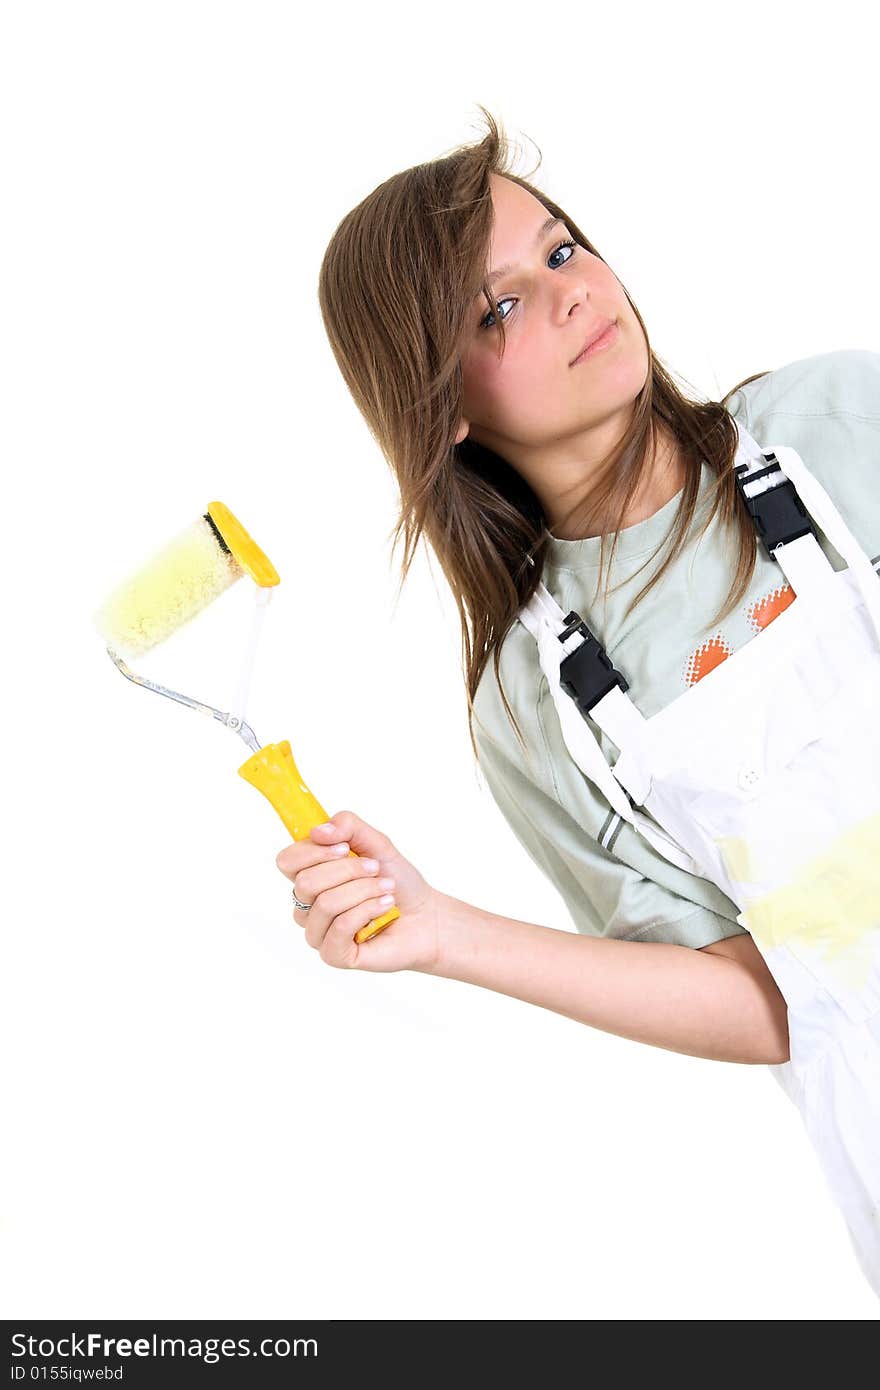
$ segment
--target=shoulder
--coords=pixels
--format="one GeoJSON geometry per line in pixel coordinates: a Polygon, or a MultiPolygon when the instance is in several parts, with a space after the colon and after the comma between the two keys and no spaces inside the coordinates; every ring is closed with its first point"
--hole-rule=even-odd
{"type": "MultiPolygon", "coordinates": [[[[741,388],[732,411],[763,448],[783,444],[793,447],[827,494],[862,549],[873,559],[880,558],[880,491],[877,487],[877,472],[880,461],[880,354],[864,350],[850,349],[822,354],[792,362],[741,388]]],[[[819,539],[835,569],[843,565],[827,538],[819,539]]]]}
{"type": "Polygon", "coordinates": [[[481,754],[488,744],[496,754],[501,753],[513,764],[530,764],[531,774],[543,780],[546,776],[546,756],[540,720],[540,702],[547,682],[540,665],[535,638],[516,617],[500,643],[499,662],[500,687],[495,671],[494,654],[490,654],[480,678],[473,699],[475,741],[481,754]],[[528,755],[524,752],[502,698],[501,687],[527,745],[528,755]]]}
{"type": "Polygon", "coordinates": [[[812,417],[841,413],[869,420],[880,420],[880,354],[864,349],[842,349],[795,360],[742,386],[729,401],[730,412],[745,419],[747,426],[758,425],[769,416],[780,414],[812,417]]]}
{"type": "Polygon", "coordinates": [[[499,678],[506,697],[518,720],[527,719],[536,706],[543,674],[538,658],[535,640],[519,618],[515,618],[501,640],[498,655],[499,677],[495,671],[495,652],[490,653],[476,689],[473,702],[474,711],[485,723],[492,738],[507,742],[501,736],[502,728],[509,727],[511,737],[516,738],[502,702],[499,678]]]}

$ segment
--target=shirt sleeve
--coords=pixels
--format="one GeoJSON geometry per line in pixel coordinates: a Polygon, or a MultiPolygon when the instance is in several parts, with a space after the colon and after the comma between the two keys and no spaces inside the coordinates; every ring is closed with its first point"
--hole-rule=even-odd
{"type": "Polygon", "coordinates": [[[481,771],[492,796],[520,845],[561,895],[578,933],[627,940],[663,942],[698,948],[745,931],[735,920],[736,909],[713,884],[697,879],[667,862],[632,828],[624,825],[616,843],[628,832],[644,844],[647,855],[683,879],[700,886],[709,899],[728,906],[731,917],[673,891],[603,847],[579,819],[562,804],[551,787],[525,770],[524,762],[477,728],[475,732],[481,771]]]}
{"type": "MultiPolygon", "coordinates": [[[[753,432],[781,424],[784,430],[791,431],[793,419],[806,422],[798,441],[809,446],[813,430],[833,423],[835,417],[842,416],[876,426],[880,421],[880,353],[864,349],[841,349],[797,360],[764,375],[740,390],[728,407],[735,413],[743,412],[747,429],[753,432]]],[[[857,451],[863,441],[857,436],[854,442],[857,451]]]]}

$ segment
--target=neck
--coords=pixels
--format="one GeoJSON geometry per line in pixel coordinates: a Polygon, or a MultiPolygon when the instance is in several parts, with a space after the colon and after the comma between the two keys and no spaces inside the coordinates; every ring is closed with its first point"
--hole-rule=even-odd
{"type": "MultiPolygon", "coordinates": [[[[664,432],[662,440],[656,440],[652,463],[646,468],[642,485],[631,502],[617,529],[623,530],[650,518],[671,501],[683,488],[685,479],[685,466],[677,442],[670,433],[664,432]]],[[[611,529],[612,523],[610,518],[604,523],[593,522],[590,531],[579,530],[575,522],[567,523],[563,520],[556,526],[550,528],[551,535],[560,540],[574,540],[599,537],[611,529]],[[598,523],[600,530],[594,529],[598,523]]]]}

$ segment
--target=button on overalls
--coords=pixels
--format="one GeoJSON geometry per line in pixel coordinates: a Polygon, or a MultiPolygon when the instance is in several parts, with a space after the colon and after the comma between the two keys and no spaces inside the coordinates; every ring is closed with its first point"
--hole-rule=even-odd
{"type": "Polygon", "coordinates": [[[577,612],[565,613],[542,583],[518,616],[534,637],[569,753],[614,809],[676,866],[716,884],[741,909],[736,919],[751,935],[787,1003],[791,1060],[769,1068],[798,1109],[871,1288],[880,1298],[880,578],[823,489],[790,446],[762,447],[737,423],[736,480],[767,551],[778,562],[797,597],[770,624],[653,717],[645,719],[626,694],[627,683],[577,612]],[[836,573],[816,540],[814,520],[848,567],[836,573]],[[586,714],[620,751],[612,768],[586,721],[586,714]]]}

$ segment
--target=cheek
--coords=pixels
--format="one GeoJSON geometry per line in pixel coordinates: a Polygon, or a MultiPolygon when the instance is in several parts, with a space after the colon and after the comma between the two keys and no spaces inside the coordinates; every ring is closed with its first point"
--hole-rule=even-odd
{"type": "Polygon", "coordinates": [[[623,313],[621,317],[621,327],[625,326],[627,341],[625,359],[627,371],[633,382],[636,392],[642,388],[650,372],[650,357],[644,333],[638,320],[627,304],[626,309],[627,318],[624,326],[623,313]]]}
{"type": "Polygon", "coordinates": [[[509,341],[503,359],[499,359],[492,350],[484,348],[471,354],[462,366],[465,412],[469,406],[473,414],[484,417],[515,399],[527,375],[509,341]]]}
{"type": "Polygon", "coordinates": [[[545,389],[547,377],[553,375],[554,367],[551,352],[540,345],[533,334],[528,340],[511,332],[506,344],[503,356],[499,356],[494,344],[472,355],[464,377],[466,392],[470,391],[475,399],[485,404],[503,403],[509,407],[545,389]]]}

